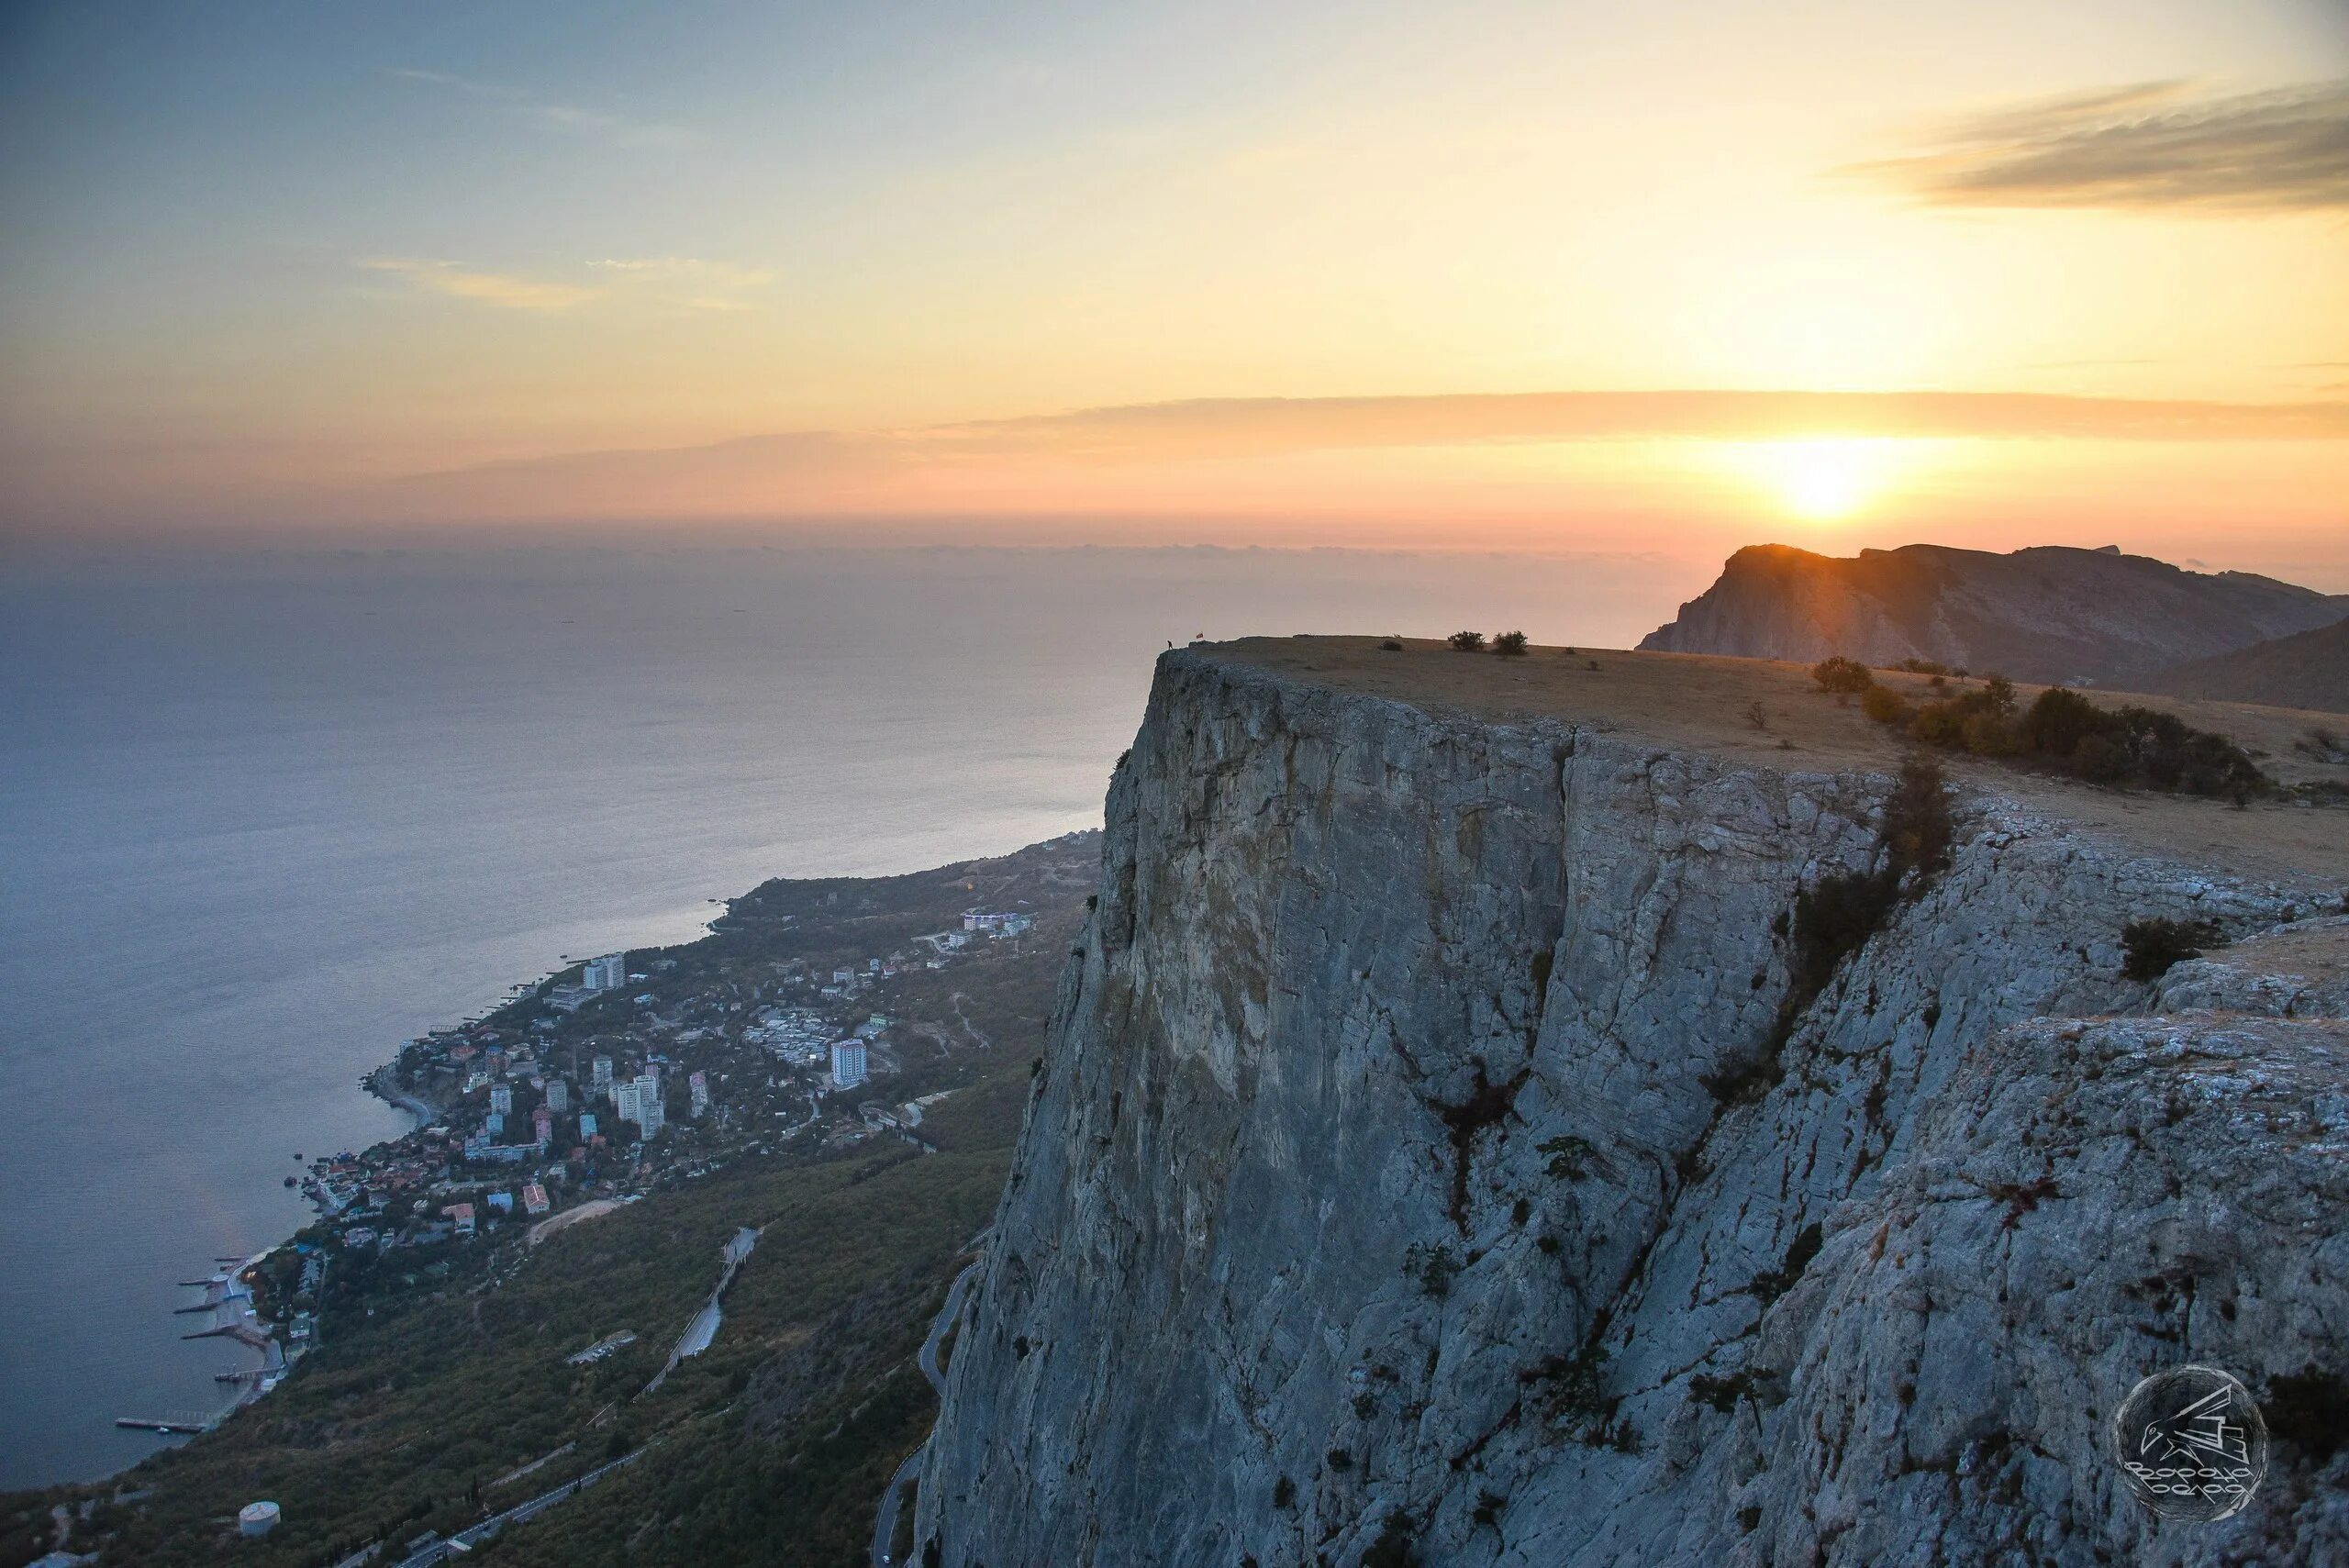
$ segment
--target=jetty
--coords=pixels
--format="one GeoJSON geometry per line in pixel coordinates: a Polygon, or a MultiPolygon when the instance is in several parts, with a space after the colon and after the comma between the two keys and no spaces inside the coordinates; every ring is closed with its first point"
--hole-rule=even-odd
{"type": "Polygon", "coordinates": [[[272,1337],[243,1323],[230,1323],[184,1334],[180,1338],[190,1340],[211,1338],[232,1338],[252,1349],[266,1353],[275,1341],[272,1337]]]}
{"type": "Polygon", "coordinates": [[[197,1415],[182,1414],[173,1416],[149,1418],[122,1416],[116,1418],[114,1424],[118,1428],[172,1434],[197,1434],[210,1430],[217,1423],[217,1418],[197,1415]]]}

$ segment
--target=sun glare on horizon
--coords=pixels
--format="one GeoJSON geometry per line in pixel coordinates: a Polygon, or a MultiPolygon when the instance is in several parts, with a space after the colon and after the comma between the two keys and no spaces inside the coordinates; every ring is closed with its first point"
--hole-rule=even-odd
{"type": "Polygon", "coordinates": [[[1742,443],[1738,466],[1765,490],[1790,518],[1813,523],[1837,523],[1854,517],[1882,498],[1906,467],[1898,442],[1886,439],[1822,438],[1742,443]]]}

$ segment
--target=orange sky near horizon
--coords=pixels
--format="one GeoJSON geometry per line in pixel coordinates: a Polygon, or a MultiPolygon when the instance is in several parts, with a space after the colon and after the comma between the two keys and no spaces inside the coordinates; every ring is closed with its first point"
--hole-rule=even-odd
{"type": "Polygon", "coordinates": [[[1670,0],[1621,16],[1522,3],[1073,7],[1034,3],[979,20],[707,8],[425,3],[393,19],[283,3],[196,23],[164,6],[34,5],[0,39],[0,539],[354,539],[374,532],[765,526],[778,538],[1651,550],[1703,557],[1764,537],[1842,552],[1862,543],[2099,543],[2349,588],[2349,30],[2333,0],[1992,0],[1973,8],[1819,0],[1765,11],[1726,0],[1670,0]]]}

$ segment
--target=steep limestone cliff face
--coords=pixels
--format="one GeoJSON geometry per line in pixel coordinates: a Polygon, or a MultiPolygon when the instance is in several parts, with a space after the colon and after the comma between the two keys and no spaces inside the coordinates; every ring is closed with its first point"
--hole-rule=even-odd
{"type": "Polygon", "coordinates": [[[2154,1528],[2106,1458],[2100,1425],[2138,1376],[2187,1359],[2225,1364],[2247,1381],[2349,1364],[2349,1034],[2335,982],[2251,972],[2225,950],[2152,986],[2121,979],[2122,925],[2153,915],[2310,932],[2340,890],[2254,885],[2094,842],[1979,791],[1955,795],[1954,854],[1801,1006],[1789,913],[1806,884],[1871,863],[1887,778],[1764,770],[1566,722],[1478,720],[1328,688],[1201,650],[1165,656],[1138,742],[1111,787],[1098,908],[1066,978],[1019,1158],[952,1356],[947,1400],[919,1485],[917,1537],[942,1565],[1405,1562],[1477,1564],[2048,1562],[2316,1561],[2349,1553],[2348,1459],[2284,1448],[2251,1509],[2218,1526],[2154,1528]]]}

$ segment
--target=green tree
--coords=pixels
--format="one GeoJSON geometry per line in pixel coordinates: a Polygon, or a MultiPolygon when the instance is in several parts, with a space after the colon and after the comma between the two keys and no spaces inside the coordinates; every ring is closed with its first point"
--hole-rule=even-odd
{"type": "Polygon", "coordinates": [[[1842,695],[1858,695],[1875,684],[1873,674],[1866,666],[1855,660],[1841,655],[1832,655],[1814,665],[1811,676],[1821,690],[1842,695]]]}

